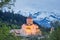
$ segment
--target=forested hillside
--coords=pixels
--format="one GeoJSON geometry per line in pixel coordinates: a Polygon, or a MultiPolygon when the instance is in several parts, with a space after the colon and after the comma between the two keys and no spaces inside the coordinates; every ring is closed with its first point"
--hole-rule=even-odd
{"type": "MultiPolygon", "coordinates": [[[[20,29],[22,24],[27,23],[25,22],[27,17],[25,17],[19,14],[14,14],[13,10],[12,12],[2,12],[0,9],[0,40],[20,40],[24,37],[18,37],[14,35],[12,35],[9,33],[11,29],[20,29]]],[[[60,29],[60,24],[59,26],[60,22],[58,21],[54,22],[55,23],[51,22],[51,26],[53,26],[55,28],[54,33],[53,31],[50,35],[50,28],[46,28],[41,26],[34,22],[34,24],[37,24],[41,30],[42,32],[42,36],[46,35],[50,36],[48,37],[50,38],[46,37],[40,40],[60,40],[60,31],[59,33],[60,29]]]]}

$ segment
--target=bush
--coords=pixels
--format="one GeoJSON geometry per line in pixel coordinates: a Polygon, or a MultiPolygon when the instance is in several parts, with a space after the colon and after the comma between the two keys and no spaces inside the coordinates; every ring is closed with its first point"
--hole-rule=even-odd
{"type": "Polygon", "coordinates": [[[50,40],[60,40],[60,26],[58,27],[57,27],[55,31],[50,34],[49,39],[50,40]]]}

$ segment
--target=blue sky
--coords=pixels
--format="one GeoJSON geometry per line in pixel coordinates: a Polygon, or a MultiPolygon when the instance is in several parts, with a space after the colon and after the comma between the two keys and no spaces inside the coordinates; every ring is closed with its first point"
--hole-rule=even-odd
{"type": "Polygon", "coordinates": [[[16,0],[15,4],[14,11],[17,12],[20,10],[29,12],[32,11],[30,12],[42,11],[52,11],[59,12],[60,10],[60,0],[16,0]]]}

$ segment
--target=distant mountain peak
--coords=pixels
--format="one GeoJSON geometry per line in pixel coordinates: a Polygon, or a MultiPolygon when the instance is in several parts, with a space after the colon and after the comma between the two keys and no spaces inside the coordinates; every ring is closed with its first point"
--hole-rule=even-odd
{"type": "Polygon", "coordinates": [[[43,12],[40,11],[38,12],[33,13],[31,12],[19,12],[20,14],[26,17],[31,16],[35,22],[39,24],[40,25],[47,26],[45,27],[50,27],[50,22],[56,20],[60,20],[60,16],[55,13],[56,12],[51,12],[41,11],[43,12]]]}

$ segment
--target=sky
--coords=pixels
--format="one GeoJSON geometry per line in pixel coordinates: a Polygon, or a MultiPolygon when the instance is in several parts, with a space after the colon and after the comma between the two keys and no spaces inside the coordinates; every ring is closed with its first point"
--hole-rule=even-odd
{"type": "Polygon", "coordinates": [[[31,12],[42,11],[50,11],[59,12],[60,10],[60,0],[16,0],[15,4],[14,11],[17,12],[20,10],[27,12],[31,12]]]}

